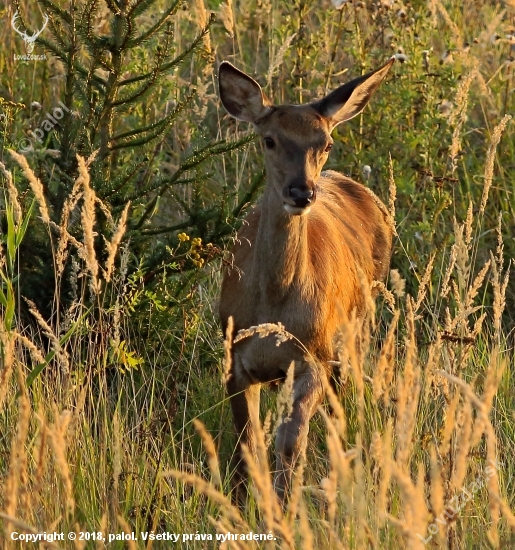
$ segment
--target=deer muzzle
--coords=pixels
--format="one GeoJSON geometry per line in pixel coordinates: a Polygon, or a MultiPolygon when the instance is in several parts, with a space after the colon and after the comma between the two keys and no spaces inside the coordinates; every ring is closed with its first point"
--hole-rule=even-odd
{"type": "Polygon", "coordinates": [[[316,192],[314,182],[304,182],[302,183],[293,183],[284,187],[283,192],[283,206],[288,213],[292,215],[303,215],[308,213],[312,205],[316,199],[316,192]]]}

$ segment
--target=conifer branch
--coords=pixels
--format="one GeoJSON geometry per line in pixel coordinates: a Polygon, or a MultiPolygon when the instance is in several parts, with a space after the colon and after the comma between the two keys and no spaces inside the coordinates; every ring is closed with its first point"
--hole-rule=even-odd
{"type": "Polygon", "coordinates": [[[131,8],[128,13],[129,17],[133,18],[137,17],[142,14],[154,4],[156,0],[136,0],[133,4],[131,8]]]}
{"type": "Polygon", "coordinates": [[[49,29],[55,41],[64,51],[68,52],[70,44],[65,38],[60,29],[53,15],[52,14],[48,16],[49,18],[49,29]]]}
{"type": "MultiPolygon", "coordinates": [[[[66,66],[68,57],[66,52],[60,49],[54,44],[46,39],[38,37],[37,42],[45,47],[49,51],[61,60],[66,66]]],[[[83,76],[88,77],[89,71],[76,61],[75,62],[72,68],[68,68],[68,70],[75,70],[83,76]]],[[[92,80],[97,88],[104,89],[107,83],[104,79],[97,75],[92,74],[92,80]]]]}
{"type": "MultiPolygon", "coordinates": [[[[193,54],[202,43],[204,38],[209,31],[210,27],[214,21],[214,15],[212,14],[208,23],[201,31],[186,50],[170,62],[166,63],[160,67],[159,71],[160,75],[169,72],[186,60],[189,56],[193,54]]],[[[118,85],[120,87],[135,83],[136,82],[147,79],[153,75],[153,71],[134,77],[131,77],[121,81],[118,85]]]]}
{"type": "Polygon", "coordinates": [[[153,236],[172,232],[177,231],[181,229],[185,229],[194,225],[191,220],[186,220],[186,221],[176,224],[172,226],[166,226],[143,230],[139,233],[142,235],[149,236],[153,236]]]}
{"type": "Polygon", "coordinates": [[[231,215],[235,218],[238,218],[241,214],[245,207],[247,205],[252,202],[257,192],[261,186],[265,179],[265,172],[264,170],[254,176],[250,188],[246,192],[233,210],[231,215]]]}
{"type": "Polygon", "coordinates": [[[163,184],[154,198],[150,201],[140,219],[133,229],[138,229],[142,227],[149,217],[154,209],[158,199],[166,192],[168,188],[176,182],[183,173],[194,168],[209,158],[220,154],[229,152],[240,148],[246,145],[255,139],[256,134],[250,134],[238,140],[229,142],[222,140],[198,149],[184,159],[179,166],[174,174],[167,182],[163,184]]]}
{"type": "Polygon", "coordinates": [[[116,0],[105,0],[106,4],[111,12],[113,13],[113,15],[117,16],[121,14],[121,10],[116,0]]]}
{"type": "MultiPolygon", "coordinates": [[[[102,197],[105,199],[111,199],[114,197],[120,196],[120,192],[147,162],[147,158],[141,161],[134,162],[119,175],[116,178],[112,179],[107,189],[103,190],[102,197]]],[[[133,201],[140,198],[146,193],[146,190],[141,190],[141,194],[138,190],[138,195],[133,197],[132,199],[128,199],[124,198],[123,203],[125,204],[129,200],[133,201]]]]}
{"type": "Polygon", "coordinates": [[[106,37],[96,35],[93,25],[94,25],[93,19],[97,12],[99,7],[99,0],[90,0],[83,9],[81,18],[83,22],[79,27],[79,31],[84,39],[87,47],[93,57],[99,61],[101,61],[98,55],[100,50],[108,50],[111,45],[111,41],[106,37]]]}
{"type": "Polygon", "coordinates": [[[61,8],[51,0],[39,0],[39,3],[43,5],[46,8],[47,12],[50,12],[58,18],[64,21],[69,25],[73,25],[73,19],[71,14],[61,8]]]}
{"type": "Polygon", "coordinates": [[[154,25],[141,35],[136,38],[129,39],[127,43],[127,47],[131,48],[142,45],[146,41],[159,31],[166,21],[175,14],[177,10],[181,3],[181,0],[176,0],[171,6],[165,14],[159,19],[155,25],[154,25]]]}
{"type": "MultiPolygon", "coordinates": [[[[112,139],[112,141],[116,141],[120,139],[125,139],[142,133],[153,132],[158,132],[156,136],[172,122],[176,119],[179,114],[189,105],[197,93],[193,91],[181,102],[179,103],[171,113],[162,119],[149,125],[116,135],[112,139]]],[[[112,147],[112,151],[118,148],[125,147],[124,143],[112,147]]]]}

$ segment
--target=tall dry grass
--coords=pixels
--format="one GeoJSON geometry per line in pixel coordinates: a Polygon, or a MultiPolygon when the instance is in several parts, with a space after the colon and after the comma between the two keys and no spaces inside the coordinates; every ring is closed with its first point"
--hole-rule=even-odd
{"type": "MultiPolygon", "coordinates": [[[[80,350],[81,342],[70,342],[70,336],[87,328],[93,329],[94,314],[84,324],[85,295],[81,295],[81,303],[72,302],[63,316],[69,322],[63,323],[60,317],[46,321],[34,304],[27,300],[28,310],[36,323],[34,327],[20,326],[15,328],[7,325],[6,313],[15,307],[15,296],[2,292],[3,302],[0,334],[2,366],[1,373],[0,400],[7,425],[12,418],[16,436],[10,443],[11,453],[7,472],[3,480],[2,503],[3,532],[2,547],[11,548],[19,546],[10,535],[14,531],[31,534],[55,531],[62,522],[72,531],[80,531],[81,527],[77,522],[76,477],[76,465],[71,464],[69,455],[79,450],[74,437],[81,424],[86,395],[91,388],[72,379],[79,375],[76,362],[81,356],[80,350]],[[33,389],[42,382],[34,375],[43,369],[44,386],[35,394],[33,389]],[[36,406],[34,398],[36,394],[43,400],[36,406]],[[50,353],[41,351],[45,341],[50,353]],[[41,523],[41,516],[46,517],[44,529],[41,523]],[[56,382],[61,390],[54,392],[56,382]],[[57,511],[63,505],[62,516],[57,511]],[[52,492],[55,498],[47,501],[52,492]]],[[[57,234],[58,243],[55,250],[57,279],[63,276],[63,266],[70,246],[74,246],[83,261],[84,279],[93,299],[99,294],[102,282],[99,276],[102,272],[104,286],[111,280],[122,237],[125,231],[128,205],[123,210],[110,242],[105,243],[107,258],[104,268],[96,257],[95,230],[95,209],[99,201],[89,185],[88,163],[79,157],[79,175],[63,214],[63,223],[59,226],[51,222],[41,183],[23,156],[11,151],[12,156],[22,169],[34,193],[42,220],[51,236],[57,234]],[[69,215],[83,199],[82,213],[83,243],[69,234],[69,215]]],[[[16,222],[9,230],[7,239],[20,246],[23,215],[17,194],[12,189],[13,174],[2,165],[16,222]]],[[[4,283],[9,281],[9,268],[16,260],[17,249],[9,247],[2,250],[2,278],[4,283]]],[[[120,432],[115,431],[115,463],[120,460],[120,432]]],[[[85,542],[78,539],[73,543],[75,548],[85,548],[85,542]]],[[[120,465],[113,474],[115,481],[120,474],[120,465]]],[[[63,547],[50,541],[50,547],[63,547]]],[[[122,517],[120,525],[128,527],[122,517]]],[[[93,348],[90,355],[96,356],[93,348]]]]}
{"type": "MultiPolygon", "coordinates": [[[[257,457],[245,452],[253,495],[263,523],[263,530],[273,532],[281,542],[267,545],[284,548],[313,547],[314,539],[331,548],[389,547],[395,539],[401,547],[424,548],[432,541],[431,545],[470,547],[456,525],[475,509],[483,516],[474,530],[484,528],[493,547],[503,547],[500,540],[509,540],[509,529],[515,527],[514,519],[500,480],[511,468],[503,461],[492,419],[495,396],[509,356],[498,349],[500,333],[484,334],[470,328],[461,337],[451,332],[479,309],[466,295],[467,309],[457,294],[454,315],[448,310],[447,331],[435,328],[427,352],[420,351],[416,342],[416,316],[425,300],[422,287],[416,301],[409,296],[399,303],[388,328],[388,336],[378,357],[366,351],[346,350],[344,355],[366,363],[372,378],[357,368],[350,368],[351,383],[358,390],[357,395],[385,422],[367,434],[364,406],[357,407],[359,429],[354,435],[354,445],[349,449],[346,411],[343,404],[348,395],[336,396],[330,386],[326,388],[331,414],[321,407],[328,457],[328,467],[319,489],[304,485],[305,455],[300,461],[292,494],[285,511],[281,510],[271,484],[272,473],[268,460],[267,434],[257,428],[257,457]],[[465,381],[462,377],[474,362],[471,356],[473,346],[481,336],[490,355],[482,385],[478,380],[465,381]],[[440,433],[432,433],[431,442],[425,443],[423,415],[435,398],[439,401],[438,422],[440,433]],[[400,319],[404,325],[405,337],[394,337],[400,319]],[[365,400],[363,386],[371,386],[365,400]]],[[[246,533],[249,529],[226,500],[225,505],[216,489],[198,477],[171,471],[163,474],[190,483],[210,499],[215,491],[221,517],[214,524],[220,533],[246,533]]],[[[214,479],[218,478],[218,465],[212,446],[208,444],[209,465],[214,479]]],[[[254,544],[239,541],[235,548],[255,548],[254,544]]],[[[468,291],[476,296],[480,283],[476,280],[468,291]]],[[[491,260],[502,270],[502,256],[491,260]]],[[[197,429],[204,435],[205,428],[197,421],[197,429]]],[[[349,337],[345,345],[352,347],[355,340],[349,337]]],[[[498,285],[497,275],[491,274],[493,284],[498,285]]],[[[483,269],[477,277],[482,282],[485,276],[483,269]]],[[[496,310],[493,316],[499,316],[503,310],[496,310]]],[[[261,329],[269,335],[270,326],[261,329]]],[[[260,426],[258,419],[253,419],[253,425],[260,426]]]]}
{"type": "MultiPolygon", "coordinates": [[[[271,485],[272,473],[269,463],[269,442],[273,431],[268,415],[262,429],[258,418],[251,421],[257,427],[255,456],[244,450],[252,494],[261,522],[261,531],[274,533],[278,540],[266,544],[271,548],[313,548],[314,542],[328,548],[403,547],[421,549],[426,547],[475,548],[474,538],[467,535],[467,523],[486,545],[505,548],[515,521],[506,487],[512,468],[511,458],[498,438],[499,426],[494,425],[496,396],[513,354],[507,350],[501,323],[510,268],[503,258],[502,236],[498,227],[498,248],[477,271],[473,236],[483,221],[484,207],[480,206],[474,215],[472,205],[463,223],[455,222],[455,242],[445,260],[439,304],[430,304],[428,290],[436,260],[433,255],[423,272],[416,298],[404,292],[404,283],[395,270],[391,275],[393,306],[387,317],[386,337],[379,349],[373,337],[366,349],[355,349],[357,326],[346,327],[340,354],[343,378],[347,378],[338,397],[328,385],[326,391],[331,413],[321,406],[320,413],[328,458],[326,470],[317,488],[305,475],[311,458],[303,456],[297,469],[293,491],[285,510],[281,508],[271,485]],[[492,311],[487,315],[477,297],[489,285],[495,296],[492,311]],[[355,399],[356,429],[350,435],[348,399],[355,399]],[[482,347],[485,359],[483,372],[477,372],[477,347],[482,347]],[[420,344],[421,326],[427,342],[420,344]],[[438,310],[445,311],[443,322],[438,318],[438,310]]],[[[188,483],[220,505],[214,526],[220,533],[247,533],[250,528],[217,489],[199,476],[169,470],[163,474],[188,483]]],[[[268,324],[239,331],[234,340],[276,334],[281,342],[291,337],[282,326],[268,324]]],[[[212,478],[218,480],[218,459],[201,423],[195,423],[205,442],[212,478]]],[[[506,120],[494,132],[485,171],[486,179],[499,137],[506,120]]],[[[225,376],[230,376],[230,340],[226,340],[225,376]]],[[[256,544],[239,541],[222,547],[255,548],[256,544]]],[[[277,398],[277,409],[287,410],[288,395],[277,398]]],[[[377,315],[373,303],[371,316],[377,315]]]]}

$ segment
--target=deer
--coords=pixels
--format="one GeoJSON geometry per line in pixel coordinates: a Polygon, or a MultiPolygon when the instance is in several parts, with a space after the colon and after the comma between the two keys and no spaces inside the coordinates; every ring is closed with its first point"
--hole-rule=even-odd
{"type": "Polygon", "coordinates": [[[232,251],[232,260],[223,275],[219,307],[222,328],[230,342],[240,330],[268,323],[280,324],[294,337],[278,346],[273,334],[244,338],[233,344],[230,351],[230,371],[226,380],[226,390],[230,401],[237,438],[236,450],[233,456],[232,499],[244,507],[248,494],[246,465],[242,456],[243,445],[255,455],[255,422],[259,420],[260,386],[284,380],[293,364],[292,407],[288,418],[280,426],[276,433],[274,487],[281,503],[287,502],[296,463],[307,444],[310,420],[323,401],[328,382],[334,374],[337,342],[343,326],[353,318],[363,318],[366,310],[364,280],[371,291],[375,281],[385,281],[390,263],[393,233],[392,219],[387,208],[369,188],[335,171],[322,171],[333,145],[331,134],[335,127],[361,113],[395,61],[392,57],[376,70],[345,83],[320,100],[300,105],[273,105],[255,80],[226,61],[219,65],[219,96],[226,111],[237,120],[251,123],[263,144],[266,176],[262,199],[248,213],[236,237],[232,251]]]}

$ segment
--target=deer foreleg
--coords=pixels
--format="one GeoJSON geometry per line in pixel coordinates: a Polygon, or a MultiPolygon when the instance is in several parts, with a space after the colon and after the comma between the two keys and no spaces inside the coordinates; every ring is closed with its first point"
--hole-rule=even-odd
{"type": "Polygon", "coordinates": [[[251,418],[259,418],[260,390],[260,384],[253,384],[243,369],[237,369],[237,361],[226,384],[227,391],[229,395],[237,438],[237,444],[232,463],[233,476],[232,480],[233,492],[233,500],[241,506],[245,504],[247,497],[247,468],[242,456],[241,450],[242,444],[246,446],[254,457],[256,455],[255,448],[254,433],[251,418]]]}
{"type": "Polygon", "coordinates": [[[274,485],[279,498],[284,501],[291,489],[291,481],[294,467],[306,445],[309,428],[309,422],[323,398],[324,393],[319,371],[312,365],[303,364],[303,372],[295,375],[293,387],[293,409],[289,418],[285,419],[278,429],[276,440],[276,469],[274,485]]]}

